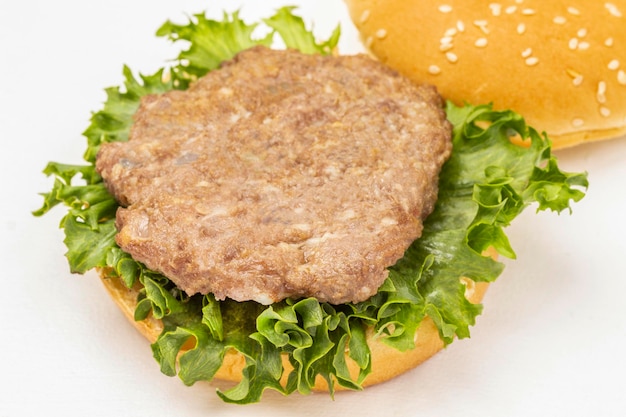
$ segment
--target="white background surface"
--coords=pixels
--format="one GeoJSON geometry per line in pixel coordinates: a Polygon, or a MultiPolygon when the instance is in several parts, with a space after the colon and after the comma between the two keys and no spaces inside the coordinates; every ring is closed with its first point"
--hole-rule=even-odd
{"type": "MultiPolygon", "coordinates": [[[[0,294],[0,417],[49,415],[82,416],[307,416],[312,415],[467,416],[626,416],[626,356],[626,295],[625,250],[626,171],[623,160],[626,153],[626,138],[557,152],[565,170],[588,170],[591,184],[587,197],[574,207],[574,215],[536,214],[531,208],[508,230],[518,257],[486,294],[485,309],[469,340],[458,341],[419,368],[392,381],[357,393],[341,393],[333,401],[325,395],[283,397],[270,391],[260,404],[242,407],[223,404],[214,393],[215,386],[206,383],[187,388],[177,379],[161,375],[148,344],[122,317],[94,275],[70,275],[64,255],[63,236],[57,225],[64,212],[61,208],[40,219],[29,214],[43,202],[37,193],[49,191],[52,181],[40,173],[49,160],[80,164],[85,142],[80,133],[87,127],[91,111],[99,110],[104,98],[103,88],[120,83],[122,64],[149,74],[175,55],[177,49],[153,34],[167,18],[183,24],[187,15],[208,9],[217,18],[225,6],[229,11],[242,6],[243,17],[268,16],[286,1],[220,1],[110,0],[105,2],[28,0],[0,3],[0,167],[1,171],[0,224],[2,287],[0,294]]],[[[340,49],[347,54],[361,49],[341,1],[304,1],[299,13],[315,23],[317,35],[327,37],[338,21],[344,26],[340,49]]]]}

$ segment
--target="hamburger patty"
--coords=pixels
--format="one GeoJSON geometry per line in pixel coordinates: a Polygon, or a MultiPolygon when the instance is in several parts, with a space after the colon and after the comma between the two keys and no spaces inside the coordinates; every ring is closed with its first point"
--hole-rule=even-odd
{"type": "Polygon", "coordinates": [[[367,56],[318,56],[258,47],[242,52],[219,68],[194,82],[189,89],[144,97],[135,116],[129,141],[102,144],[96,165],[106,184],[121,205],[116,216],[118,246],[151,269],[163,273],[188,294],[213,293],[217,299],[254,300],[265,305],[289,297],[314,297],[334,304],[362,301],[374,295],[389,273],[386,268],[394,264],[422,231],[422,220],[431,212],[436,201],[439,170],[451,151],[450,130],[439,95],[432,86],[417,86],[367,56]]]}

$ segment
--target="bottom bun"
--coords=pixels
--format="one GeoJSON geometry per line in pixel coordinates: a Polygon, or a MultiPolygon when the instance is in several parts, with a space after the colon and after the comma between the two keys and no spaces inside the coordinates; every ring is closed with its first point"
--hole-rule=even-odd
{"type": "MultiPolygon", "coordinates": [[[[371,351],[372,371],[363,382],[362,386],[368,386],[389,380],[417,366],[442,349],[444,345],[439,335],[437,327],[431,319],[427,317],[420,325],[415,336],[415,348],[407,351],[402,352],[385,344],[377,338],[371,328],[367,334],[367,340],[371,351]]],[[[137,289],[128,289],[121,279],[108,277],[101,271],[100,276],[107,290],[124,314],[139,331],[152,343],[157,339],[163,328],[162,322],[150,316],[142,321],[134,321],[134,314],[138,292],[137,289]]],[[[245,362],[244,356],[232,350],[225,355],[223,364],[214,377],[221,381],[240,382],[245,362]]],[[[488,283],[476,283],[469,279],[463,278],[462,282],[466,285],[466,298],[473,303],[480,303],[488,286],[488,283]]],[[[314,391],[328,391],[327,381],[319,375],[313,388],[314,391]]],[[[281,383],[285,384],[292,367],[288,360],[287,355],[283,355],[283,365],[285,369],[281,383]]],[[[353,378],[358,375],[359,369],[352,361],[348,360],[348,367],[353,378]]],[[[342,386],[336,386],[336,390],[342,390],[342,386]]]]}

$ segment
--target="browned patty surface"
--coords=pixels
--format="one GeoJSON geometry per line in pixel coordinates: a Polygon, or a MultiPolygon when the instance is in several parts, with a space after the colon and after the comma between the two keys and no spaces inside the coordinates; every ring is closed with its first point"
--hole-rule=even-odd
{"type": "Polygon", "coordinates": [[[144,98],[136,114],[129,142],[102,144],[96,164],[107,186],[123,207],[117,212],[118,245],[151,269],[162,272],[188,294],[212,292],[218,299],[253,300],[266,304],[290,297],[313,297],[333,303],[358,302],[373,296],[388,274],[386,268],[396,262],[422,231],[422,219],[430,213],[436,201],[438,174],[451,149],[450,127],[434,87],[417,86],[366,56],[324,57],[258,47],[246,51],[194,83],[186,92],[176,91],[144,98]]]}

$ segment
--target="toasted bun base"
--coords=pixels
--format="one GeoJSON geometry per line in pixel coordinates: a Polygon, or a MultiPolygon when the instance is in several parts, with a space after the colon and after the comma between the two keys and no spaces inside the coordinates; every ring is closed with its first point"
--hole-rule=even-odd
{"type": "MultiPolygon", "coordinates": [[[[443,343],[440,338],[435,324],[427,317],[422,323],[417,331],[415,348],[405,352],[401,352],[386,345],[373,337],[373,332],[369,332],[368,341],[371,351],[372,371],[363,384],[365,386],[372,385],[389,380],[417,366],[443,348],[443,343]]],[[[138,292],[127,288],[119,278],[110,278],[101,273],[101,279],[110,295],[130,322],[152,343],[156,340],[163,328],[161,321],[150,317],[143,321],[134,321],[134,314],[138,292]]],[[[237,382],[241,381],[241,372],[245,364],[244,356],[233,351],[225,355],[223,364],[214,378],[224,381],[237,382]]],[[[466,297],[473,303],[480,302],[489,284],[483,283],[475,283],[471,280],[463,279],[466,288],[466,297]]],[[[318,377],[313,391],[328,391],[327,383],[323,378],[318,377]]],[[[285,369],[282,382],[286,384],[286,379],[292,367],[286,356],[283,356],[283,365],[285,369]]],[[[348,360],[348,366],[353,377],[358,375],[358,368],[352,361],[348,360]]],[[[336,390],[342,390],[341,386],[336,386],[336,390]]]]}
{"type": "Polygon", "coordinates": [[[465,102],[473,104],[493,103],[496,110],[512,109],[522,115],[532,127],[548,133],[555,149],[592,141],[617,137],[626,133],[626,10],[625,0],[601,1],[570,0],[566,2],[551,0],[531,0],[503,2],[489,2],[474,0],[455,1],[367,0],[344,0],[367,48],[378,59],[414,80],[436,85],[443,96],[459,105],[465,102]]]}

